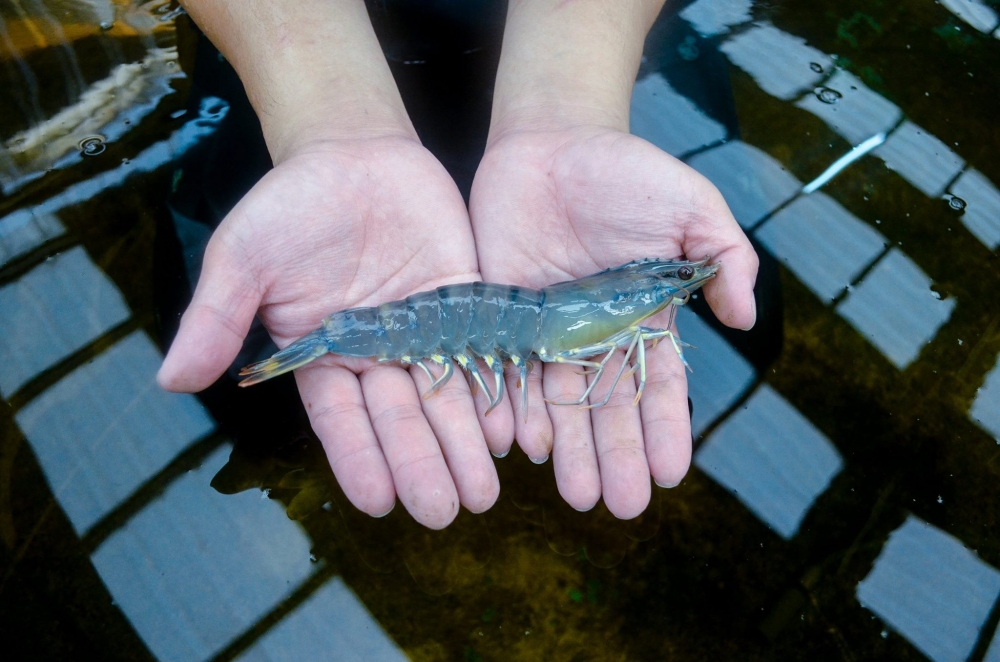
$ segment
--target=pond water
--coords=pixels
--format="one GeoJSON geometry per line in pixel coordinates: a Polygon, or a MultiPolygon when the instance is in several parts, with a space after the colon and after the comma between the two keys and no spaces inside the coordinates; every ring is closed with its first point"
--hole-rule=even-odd
{"type": "MultiPolygon", "coordinates": [[[[1000,121],[1000,4],[991,0],[809,1],[698,0],[667,9],[651,33],[633,96],[631,131],[697,168],[717,185],[762,256],[757,327],[749,334],[724,330],[699,300],[678,319],[689,351],[695,456],[690,474],[673,490],[654,488],[651,506],[636,520],[619,521],[602,505],[576,513],[557,494],[551,464],[535,465],[517,448],[496,463],[503,491],[495,507],[480,516],[465,511],[444,531],[425,530],[400,507],[381,520],[362,515],[341,494],[288,378],[241,391],[230,374],[199,397],[162,393],[153,379],[189,295],[212,224],[267,167],[248,106],[230,69],[169,0],[3,0],[0,7],[0,611],[5,659],[254,660],[401,659],[1000,660],[1000,121]]],[[[402,19],[373,1],[373,18],[420,134],[466,192],[485,138],[497,35],[481,21],[456,40],[458,57],[440,52],[433,29],[412,43],[396,39],[402,19]]],[[[269,349],[264,332],[255,329],[239,362],[269,349]]]]}

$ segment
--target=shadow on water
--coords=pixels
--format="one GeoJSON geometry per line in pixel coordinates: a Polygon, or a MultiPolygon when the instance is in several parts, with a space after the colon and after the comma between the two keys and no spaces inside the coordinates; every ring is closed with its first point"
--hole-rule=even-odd
{"type": "MultiPolygon", "coordinates": [[[[152,379],[199,273],[201,253],[214,226],[270,165],[255,117],[231,68],[172,4],[13,0],[0,8],[0,142],[0,613],[13,657],[131,659],[623,659],[996,660],[1000,654],[1000,537],[997,533],[1000,467],[1000,264],[1000,135],[994,110],[996,64],[1000,61],[1000,7],[985,0],[901,3],[699,0],[664,13],[650,34],[633,97],[631,130],[700,171],[717,185],[761,256],[757,325],[751,333],[732,332],[715,321],[702,298],[683,311],[678,326],[696,349],[688,353],[695,450],[692,471],[674,490],[654,488],[650,508],[634,521],[616,520],[601,503],[587,514],[574,511],[558,495],[550,464],[533,465],[517,447],[496,463],[503,491],[496,506],[480,516],[463,511],[447,530],[427,531],[399,508],[377,520],[357,512],[340,491],[289,377],[239,390],[234,369],[198,397],[162,393],[152,379]]],[[[440,158],[466,196],[486,141],[503,3],[479,13],[438,2],[429,17],[405,2],[372,2],[368,9],[421,138],[440,158]]],[[[242,366],[274,349],[258,324],[235,365],[242,366]]]]}

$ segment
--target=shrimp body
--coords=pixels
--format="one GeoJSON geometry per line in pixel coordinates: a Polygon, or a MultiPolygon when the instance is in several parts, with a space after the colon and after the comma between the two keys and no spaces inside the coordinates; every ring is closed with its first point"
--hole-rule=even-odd
{"type": "Polygon", "coordinates": [[[570,363],[594,370],[594,380],[579,399],[568,404],[583,404],[603,374],[606,363],[618,348],[627,347],[626,358],[604,400],[591,406],[605,405],[635,352],[635,370],[639,370],[638,403],[645,381],[645,341],[669,338],[683,362],[682,344],[669,329],[646,328],[639,323],[660,311],[686,303],[693,291],[715,275],[718,267],[701,261],[647,259],[636,261],[576,280],[554,284],[538,290],[524,287],[477,282],[448,285],[373,307],[350,308],[325,317],[320,327],[267,359],[242,369],[240,386],[248,386],[302,366],[327,353],[418,365],[433,381],[424,399],[436,393],[452,377],[454,362],[464,369],[489,396],[491,411],[502,399],[504,390],[503,367],[507,360],[520,370],[523,412],[527,411],[526,377],[532,361],[570,363]],[[477,365],[480,358],[492,374],[495,390],[491,391],[477,365]],[[435,379],[424,361],[431,361],[445,367],[442,375],[435,379]],[[603,354],[601,361],[589,360],[603,354]]]}

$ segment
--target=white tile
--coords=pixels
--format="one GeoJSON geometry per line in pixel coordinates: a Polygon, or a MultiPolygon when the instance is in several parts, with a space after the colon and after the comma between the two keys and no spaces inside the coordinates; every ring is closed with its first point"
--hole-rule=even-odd
{"type": "Polygon", "coordinates": [[[676,92],[661,74],[653,73],[636,82],[633,92],[630,111],[630,132],[648,141],[670,154],[678,156],[725,139],[727,131],[721,124],[705,115],[692,101],[676,92]]]}
{"type": "Polygon", "coordinates": [[[764,91],[780,99],[790,100],[815,87],[833,64],[832,60],[824,53],[807,45],[804,39],[788,34],[767,23],[762,23],[751,29],[735,36],[722,44],[720,48],[734,64],[748,73],[764,91]],[[814,71],[813,64],[821,66],[822,72],[814,71]]]}
{"type": "Polygon", "coordinates": [[[837,312],[877,348],[899,369],[903,369],[916,359],[923,346],[931,341],[941,326],[949,319],[956,302],[954,298],[940,300],[931,289],[932,281],[899,249],[893,248],[849,294],[837,307],[837,312]]]}
{"type": "Polygon", "coordinates": [[[853,145],[857,145],[876,134],[887,131],[897,124],[902,117],[902,112],[897,106],[863,84],[858,78],[838,68],[834,74],[823,86],[842,95],[833,103],[824,103],[814,91],[807,93],[794,104],[816,115],[826,123],[836,132],[853,145]]]}
{"type": "Polygon", "coordinates": [[[984,657],[982,662],[1000,662],[1000,628],[998,628],[984,657]]]}
{"type": "Polygon", "coordinates": [[[698,0],[683,9],[679,14],[699,33],[704,36],[711,36],[727,32],[731,26],[737,25],[750,20],[751,16],[752,0],[698,0]]]}
{"type": "Polygon", "coordinates": [[[76,247],[45,261],[17,280],[0,289],[0,384],[0,395],[8,396],[36,375],[92,341],[114,326],[128,319],[130,312],[118,289],[89,258],[82,247],[76,247]]]}
{"type": "Polygon", "coordinates": [[[996,364],[988,373],[982,386],[978,389],[977,394],[969,413],[970,418],[990,434],[1000,443],[1000,357],[996,364]]]}
{"type": "Polygon", "coordinates": [[[696,453],[694,460],[695,465],[731,492],[765,523],[783,538],[790,539],[796,534],[808,510],[843,467],[841,456],[825,436],[767,384],[763,384],[745,403],[718,427],[696,453]]]}
{"type": "Polygon", "coordinates": [[[948,184],[961,170],[965,162],[941,141],[915,124],[907,120],[888,136],[887,141],[872,152],[883,159],[887,167],[895,171],[914,186],[930,197],[940,197],[948,184]]]}
{"type": "Polygon", "coordinates": [[[0,266],[50,240],[63,234],[65,230],[54,214],[42,213],[37,213],[31,208],[25,208],[14,212],[0,219],[0,266]]]}
{"type": "Polygon", "coordinates": [[[880,233],[857,218],[824,193],[816,192],[798,198],[757,229],[755,236],[812,291],[824,302],[830,302],[858,277],[863,271],[885,248],[886,240],[880,233]]]}
{"type": "Polygon", "coordinates": [[[739,140],[735,140],[690,157],[688,163],[711,181],[719,188],[736,219],[744,229],[752,228],[775,209],[796,195],[803,185],[777,161],[761,150],[739,140]]]}
{"type": "MultiPolygon", "coordinates": [[[[683,307],[678,310],[677,321],[679,332],[684,341],[696,346],[685,350],[684,355],[694,371],[688,373],[688,391],[693,405],[692,422],[692,433],[696,438],[751,387],[756,376],[753,366],[720,335],[696,314],[683,307]]],[[[656,351],[673,351],[669,344],[661,343],[656,351]]]]}
{"type": "Polygon", "coordinates": [[[959,540],[911,515],[903,525],[891,534],[868,576],[857,586],[857,599],[864,605],[934,662],[964,662],[972,651],[984,622],[1000,590],[1000,572],[985,563],[963,546],[959,540]]]}
{"type": "Polygon", "coordinates": [[[160,353],[142,332],[136,332],[68,375],[19,411],[16,419],[40,463],[54,494],[78,533],[82,534],[168,463],[189,444],[214,430],[213,421],[194,396],[165,393],[155,384],[155,374],[162,360],[160,353]]]}
{"type": "Polygon", "coordinates": [[[226,445],[207,458],[201,467],[177,479],[164,492],[106,540],[92,555],[93,563],[117,605],[156,658],[162,662],[206,660],[246,630],[288,596],[310,575],[313,566],[309,559],[310,542],[298,525],[287,518],[281,504],[262,498],[257,490],[225,496],[210,488],[210,480],[227,459],[230,449],[226,445]]]}
{"type": "Polygon", "coordinates": [[[239,658],[240,662],[303,662],[315,660],[368,662],[397,660],[401,662],[409,659],[387,635],[361,602],[339,577],[334,577],[288,616],[269,631],[239,658]]]}
{"type": "Polygon", "coordinates": [[[948,192],[964,201],[966,205],[961,221],[982,243],[994,251],[1000,244],[1000,193],[994,184],[977,170],[970,168],[963,172],[951,186],[948,192]]]}
{"type": "Polygon", "coordinates": [[[1000,21],[995,10],[987,6],[978,0],[938,0],[939,4],[980,32],[988,34],[995,29],[1000,21]]]}

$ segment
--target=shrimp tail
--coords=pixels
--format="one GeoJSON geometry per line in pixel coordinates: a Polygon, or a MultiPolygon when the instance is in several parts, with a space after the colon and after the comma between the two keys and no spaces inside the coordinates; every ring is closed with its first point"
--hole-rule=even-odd
{"type": "Polygon", "coordinates": [[[245,367],[238,373],[246,378],[238,383],[242,387],[250,386],[296,369],[329,352],[328,346],[323,336],[323,329],[321,328],[306,335],[267,359],[245,367]]]}

